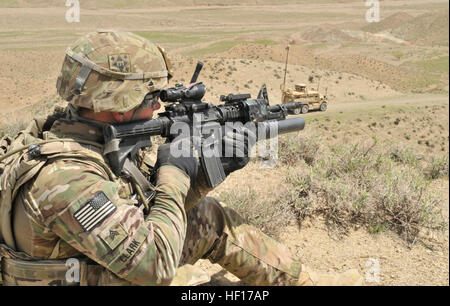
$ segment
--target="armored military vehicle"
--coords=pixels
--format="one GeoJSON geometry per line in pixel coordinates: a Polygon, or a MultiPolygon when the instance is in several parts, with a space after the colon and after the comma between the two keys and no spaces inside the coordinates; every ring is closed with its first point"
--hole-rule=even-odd
{"type": "Polygon", "coordinates": [[[328,100],[326,95],[323,96],[319,94],[318,89],[317,91],[307,90],[306,84],[301,84],[295,85],[295,89],[286,89],[286,80],[290,47],[290,44],[286,48],[287,53],[286,58],[286,62],[283,85],[281,85],[282,99],[282,103],[285,104],[293,102],[299,102],[303,103],[302,107],[289,112],[290,114],[294,114],[296,115],[301,113],[304,114],[308,113],[311,110],[315,110],[326,111],[328,104],[328,100]]]}
{"type": "Polygon", "coordinates": [[[295,89],[285,89],[283,85],[281,88],[282,92],[282,103],[284,104],[294,102],[300,102],[304,105],[299,109],[292,111],[292,114],[306,114],[311,110],[315,110],[326,111],[328,104],[328,100],[326,95],[321,95],[318,91],[308,90],[306,84],[299,84],[295,85],[295,89]]]}

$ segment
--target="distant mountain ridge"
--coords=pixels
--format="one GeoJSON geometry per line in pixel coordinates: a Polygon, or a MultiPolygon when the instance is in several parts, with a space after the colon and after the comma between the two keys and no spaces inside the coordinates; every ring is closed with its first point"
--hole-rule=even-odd
{"type": "Polygon", "coordinates": [[[433,12],[425,13],[415,17],[405,13],[396,13],[382,20],[378,23],[371,24],[362,29],[365,31],[373,33],[384,32],[388,32],[398,38],[412,43],[426,45],[436,45],[449,46],[449,10],[445,11],[433,12]]]}

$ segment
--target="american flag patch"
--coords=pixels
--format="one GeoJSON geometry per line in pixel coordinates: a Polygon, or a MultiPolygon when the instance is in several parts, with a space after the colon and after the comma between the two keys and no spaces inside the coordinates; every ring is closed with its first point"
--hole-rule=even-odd
{"type": "Polygon", "coordinates": [[[116,207],[108,198],[103,192],[99,192],[91,199],[84,205],[73,214],[75,218],[81,225],[83,229],[87,232],[91,231],[93,229],[109,216],[112,213],[116,210],[116,207]]]}

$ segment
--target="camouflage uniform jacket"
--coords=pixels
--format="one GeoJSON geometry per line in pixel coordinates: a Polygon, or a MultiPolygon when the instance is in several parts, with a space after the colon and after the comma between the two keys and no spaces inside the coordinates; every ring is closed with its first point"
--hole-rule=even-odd
{"type": "MultiPolygon", "coordinates": [[[[87,257],[104,267],[119,283],[143,285],[169,285],[175,276],[182,252],[186,231],[186,215],[184,204],[189,187],[189,177],[179,169],[171,166],[164,166],[159,169],[157,175],[157,191],[153,206],[148,216],[144,216],[143,210],[138,207],[136,200],[132,200],[133,189],[128,179],[115,177],[97,148],[78,143],[55,142],[42,147],[48,152],[53,153],[47,155],[45,163],[28,183],[23,185],[15,197],[12,225],[17,250],[37,259],[59,259],[87,257]]],[[[49,131],[44,133],[43,139],[70,138],[101,142],[102,136],[99,130],[88,125],[60,120],[54,123],[49,131]]]]}

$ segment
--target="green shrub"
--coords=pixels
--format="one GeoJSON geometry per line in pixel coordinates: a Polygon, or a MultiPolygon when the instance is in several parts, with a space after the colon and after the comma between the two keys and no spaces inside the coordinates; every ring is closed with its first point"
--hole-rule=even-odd
{"type": "Polygon", "coordinates": [[[423,156],[416,154],[412,149],[404,147],[402,144],[395,144],[391,146],[387,149],[387,154],[389,154],[390,159],[398,163],[418,167],[416,166],[420,166],[420,162],[423,158],[423,156]]]}
{"type": "Polygon", "coordinates": [[[432,180],[435,179],[444,178],[448,178],[449,176],[449,157],[450,156],[446,155],[444,156],[439,158],[433,157],[426,167],[425,166],[424,173],[425,177],[432,180]]]}
{"type": "Polygon", "coordinates": [[[294,135],[288,135],[280,138],[279,143],[279,160],[282,165],[286,165],[291,166],[298,165],[302,161],[306,162],[306,164],[311,165],[313,164],[317,157],[320,146],[320,139],[304,137],[298,134],[294,135]]]}
{"type": "Polygon", "coordinates": [[[289,207],[268,201],[263,200],[262,197],[252,190],[235,190],[230,192],[221,192],[218,198],[227,205],[232,208],[242,216],[246,223],[252,224],[268,234],[276,235],[280,229],[291,223],[294,219],[292,212],[289,207]]]}
{"type": "MultiPolygon", "coordinates": [[[[343,146],[334,146],[330,148],[331,153],[316,161],[308,173],[302,173],[292,170],[286,179],[286,192],[277,200],[287,207],[290,207],[300,223],[307,217],[320,215],[324,217],[327,224],[334,232],[345,234],[353,227],[365,226],[369,232],[375,233],[384,231],[388,229],[395,231],[404,239],[409,242],[414,242],[422,228],[441,229],[447,226],[443,218],[439,207],[440,199],[426,193],[429,182],[419,169],[419,158],[408,150],[387,150],[376,143],[369,147],[358,144],[343,146]]],[[[435,162],[439,169],[446,169],[443,162],[435,162]]]]}

